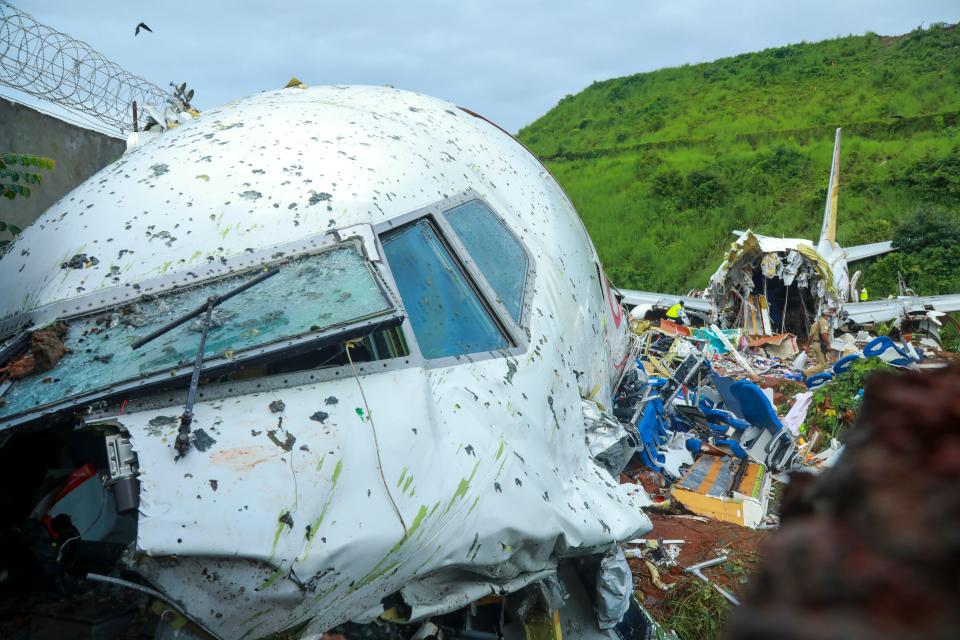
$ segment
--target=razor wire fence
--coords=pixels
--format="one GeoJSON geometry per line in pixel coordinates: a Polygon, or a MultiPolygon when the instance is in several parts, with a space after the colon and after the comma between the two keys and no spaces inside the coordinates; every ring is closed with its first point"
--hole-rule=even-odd
{"type": "Polygon", "coordinates": [[[127,72],[85,43],[41,23],[30,15],[21,11],[5,0],[0,0],[0,83],[41,99],[46,100],[95,119],[122,132],[133,131],[131,104],[136,101],[140,104],[164,104],[169,94],[158,86],[140,77],[127,72]]]}

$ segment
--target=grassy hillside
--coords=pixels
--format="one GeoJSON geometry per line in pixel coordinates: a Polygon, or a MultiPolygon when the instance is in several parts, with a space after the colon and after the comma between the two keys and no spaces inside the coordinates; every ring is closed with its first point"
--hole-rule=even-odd
{"type": "MultiPolygon", "coordinates": [[[[622,287],[678,292],[703,287],[731,240],[730,230],[749,227],[764,233],[813,238],[819,232],[835,126],[844,127],[838,238],[843,245],[889,239],[897,225],[913,210],[933,204],[960,208],[960,28],[939,25],[898,37],[854,36],[810,44],[798,44],[701,64],[597,82],[575,96],[568,96],[543,117],[519,132],[518,137],[545,161],[577,206],[612,278],[622,287]]],[[[874,295],[893,290],[890,265],[866,267],[874,295]]]]}

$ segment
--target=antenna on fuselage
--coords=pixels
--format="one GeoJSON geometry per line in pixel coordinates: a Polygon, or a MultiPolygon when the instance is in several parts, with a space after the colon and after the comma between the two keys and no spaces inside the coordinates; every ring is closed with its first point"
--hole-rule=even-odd
{"type": "Polygon", "coordinates": [[[819,253],[826,254],[836,249],[836,229],[839,187],[839,170],[840,156],[841,128],[836,128],[835,142],[823,220],[818,246],[819,253]]]}

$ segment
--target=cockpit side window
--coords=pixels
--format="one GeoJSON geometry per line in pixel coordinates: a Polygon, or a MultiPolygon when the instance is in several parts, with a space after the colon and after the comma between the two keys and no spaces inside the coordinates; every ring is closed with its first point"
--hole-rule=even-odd
{"type": "Polygon", "coordinates": [[[509,341],[442,240],[436,228],[425,218],[381,237],[382,246],[422,354],[427,360],[490,351],[511,347],[509,341]]]}
{"type": "Polygon", "coordinates": [[[453,229],[473,260],[497,295],[500,301],[519,326],[521,321],[528,264],[528,258],[520,242],[505,225],[485,204],[478,200],[472,200],[443,213],[444,218],[453,229]]]}

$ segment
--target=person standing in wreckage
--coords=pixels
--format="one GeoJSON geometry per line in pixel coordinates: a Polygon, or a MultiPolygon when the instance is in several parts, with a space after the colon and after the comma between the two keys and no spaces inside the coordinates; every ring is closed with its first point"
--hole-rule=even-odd
{"type": "Polygon", "coordinates": [[[690,322],[685,310],[685,302],[682,300],[668,308],[665,316],[670,320],[686,326],[690,326],[690,322]]]}
{"type": "Polygon", "coordinates": [[[828,367],[831,350],[832,336],[831,319],[834,313],[834,309],[830,307],[826,307],[818,318],[811,326],[807,341],[806,348],[811,348],[814,356],[814,370],[821,371],[828,367]]]}

